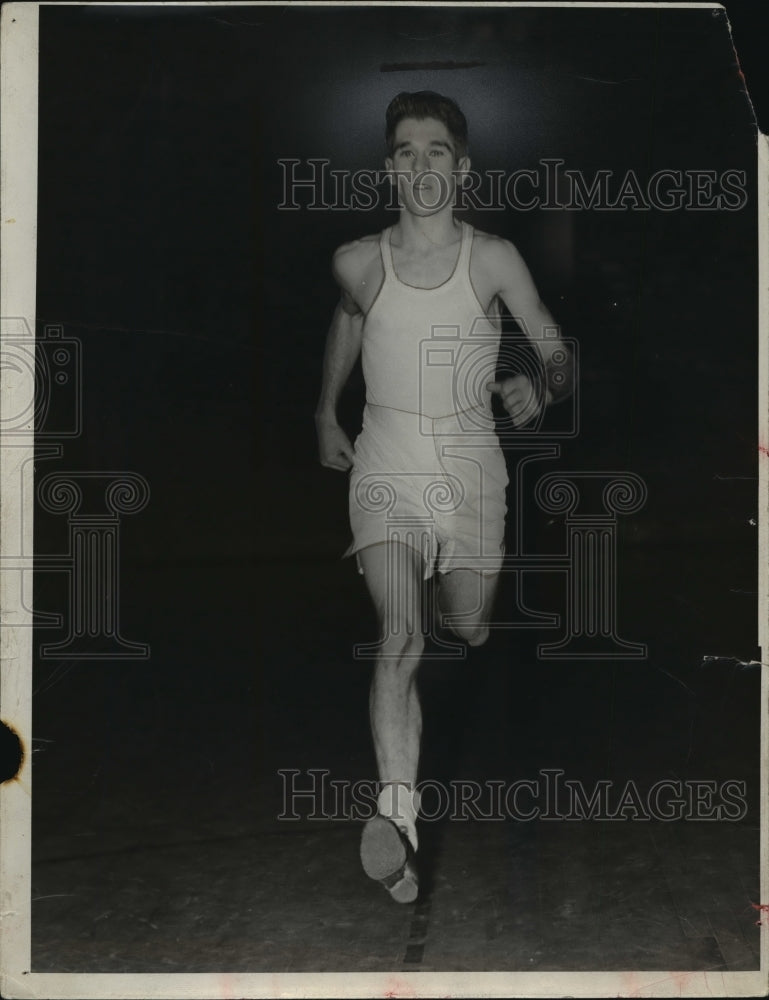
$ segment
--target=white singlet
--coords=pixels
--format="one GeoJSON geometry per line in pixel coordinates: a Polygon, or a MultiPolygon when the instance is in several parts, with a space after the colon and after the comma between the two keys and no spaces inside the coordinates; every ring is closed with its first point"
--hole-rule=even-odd
{"type": "Polygon", "coordinates": [[[498,314],[486,316],[469,279],[474,229],[464,222],[458,258],[451,276],[439,286],[421,289],[399,280],[392,260],[391,228],[383,231],[379,240],[385,279],[362,327],[362,363],[366,392],[363,428],[355,443],[355,459],[350,480],[350,518],[354,541],[346,556],[376,542],[395,541],[410,545],[425,555],[425,577],[431,576],[436,556],[441,573],[460,567],[491,573],[499,572],[504,549],[506,466],[494,428],[487,383],[495,379],[501,327],[498,314]]]}

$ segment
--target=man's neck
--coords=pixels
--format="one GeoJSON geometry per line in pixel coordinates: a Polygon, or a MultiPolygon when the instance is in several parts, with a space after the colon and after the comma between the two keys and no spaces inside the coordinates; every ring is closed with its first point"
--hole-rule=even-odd
{"type": "Polygon", "coordinates": [[[462,227],[454,218],[452,211],[440,212],[434,215],[421,217],[402,209],[397,227],[401,245],[407,250],[426,251],[433,247],[440,247],[449,245],[457,241],[462,227]]]}

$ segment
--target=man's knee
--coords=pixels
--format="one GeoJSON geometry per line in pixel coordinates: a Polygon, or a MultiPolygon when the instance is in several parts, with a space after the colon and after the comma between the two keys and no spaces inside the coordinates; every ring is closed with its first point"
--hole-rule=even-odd
{"type": "Polygon", "coordinates": [[[424,637],[421,632],[409,630],[387,633],[381,640],[381,653],[385,658],[404,665],[416,667],[424,649],[425,643],[424,637]]]}
{"type": "Polygon", "coordinates": [[[490,633],[488,626],[481,624],[472,624],[468,623],[464,624],[457,623],[449,626],[454,633],[472,647],[481,646],[488,640],[490,633]]]}

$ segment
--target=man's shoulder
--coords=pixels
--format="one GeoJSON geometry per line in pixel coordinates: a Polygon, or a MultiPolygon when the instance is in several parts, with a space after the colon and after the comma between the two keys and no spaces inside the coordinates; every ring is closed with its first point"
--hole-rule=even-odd
{"type": "Polygon", "coordinates": [[[368,268],[379,253],[379,247],[380,233],[373,233],[342,244],[335,250],[332,259],[332,268],[335,276],[339,281],[355,284],[363,271],[368,268]]]}
{"type": "Polygon", "coordinates": [[[526,265],[520,253],[512,241],[503,237],[478,230],[474,230],[474,237],[472,263],[473,267],[487,276],[494,283],[499,282],[503,285],[509,281],[512,276],[519,276],[526,273],[526,265]]]}
{"type": "Polygon", "coordinates": [[[370,260],[378,251],[381,233],[373,233],[342,244],[334,251],[333,258],[334,263],[351,263],[370,260]]]}
{"type": "Polygon", "coordinates": [[[473,233],[474,240],[473,245],[473,253],[481,255],[486,259],[503,261],[518,253],[517,249],[509,239],[474,228],[473,233]]]}
{"type": "Polygon", "coordinates": [[[372,233],[356,240],[352,240],[337,247],[333,255],[331,264],[334,276],[341,284],[357,284],[362,274],[379,254],[379,233],[372,233]]]}

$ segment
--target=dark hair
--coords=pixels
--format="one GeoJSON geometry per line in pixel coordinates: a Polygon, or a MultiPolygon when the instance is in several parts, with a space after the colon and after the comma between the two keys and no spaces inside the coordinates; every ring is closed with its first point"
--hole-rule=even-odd
{"type": "Polygon", "coordinates": [[[455,101],[449,98],[432,91],[401,92],[391,101],[386,111],[386,129],[385,133],[388,155],[392,156],[394,134],[399,121],[408,118],[422,119],[433,118],[443,123],[450,134],[454,144],[457,160],[467,154],[468,132],[467,123],[464,115],[455,101]]]}

